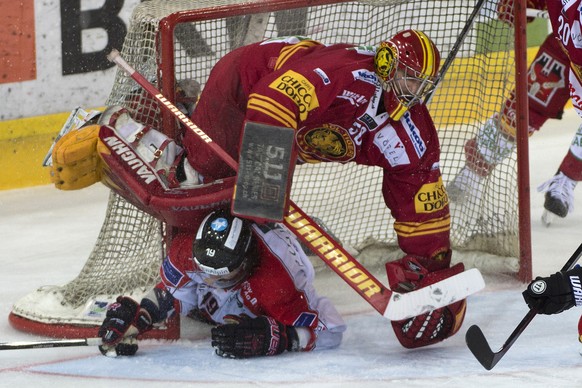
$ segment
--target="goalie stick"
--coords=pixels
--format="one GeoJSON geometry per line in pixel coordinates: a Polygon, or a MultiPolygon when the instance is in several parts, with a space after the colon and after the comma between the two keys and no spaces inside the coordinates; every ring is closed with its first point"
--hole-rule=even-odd
{"type": "MultiPolygon", "coordinates": [[[[529,311],[517,326],[497,352],[493,351],[490,346],[481,329],[476,325],[472,325],[468,330],[465,337],[467,346],[476,358],[486,370],[490,370],[500,361],[537,314],[536,310],[530,309],[529,311]]],[[[562,272],[572,269],[582,254],[582,243],[561,269],[562,272]]]]}
{"type": "Polygon", "coordinates": [[[90,346],[99,346],[103,343],[101,338],[84,338],[82,339],[56,339],[52,340],[30,341],[19,341],[0,343],[0,350],[12,350],[31,349],[46,348],[67,347],[90,346]]]}
{"type": "MultiPolygon", "coordinates": [[[[350,254],[293,202],[289,199],[289,208],[283,220],[284,224],[307,246],[377,311],[385,317],[391,320],[402,320],[443,307],[462,299],[484,288],[484,281],[478,269],[469,270],[434,284],[406,294],[401,294],[394,292],[387,288],[380,282],[350,254]]],[[[161,108],[174,115],[187,129],[192,131],[204,141],[225,162],[237,172],[238,165],[232,158],[203,131],[167,99],[162,95],[160,91],[123,59],[117,50],[113,50],[107,57],[110,61],[115,63],[121,68],[158,102],[161,108]]]]}

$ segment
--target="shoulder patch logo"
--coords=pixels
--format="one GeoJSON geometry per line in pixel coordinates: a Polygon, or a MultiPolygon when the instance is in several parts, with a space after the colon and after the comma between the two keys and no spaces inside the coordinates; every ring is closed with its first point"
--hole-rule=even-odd
{"type": "Polygon", "coordinates": [[[427,149],[426,145],[420,134],[418,127],[414,123],[411,118],[410,112],[406,112],[403,117],[400,121],[402,122],[405,129],[412,143],[417,154],[418,158],[422,158],[427,149]]]}
{"type": "Polygon", "coordinates": [[[299,110],[300,118],[302,121],[306,119],[309,112],[319,107],[319,104],[314,85],[304,76],[294,71],[288,70],[269,85],[269,87],[281,93],[289,98],[298,106],[299,110]]]}

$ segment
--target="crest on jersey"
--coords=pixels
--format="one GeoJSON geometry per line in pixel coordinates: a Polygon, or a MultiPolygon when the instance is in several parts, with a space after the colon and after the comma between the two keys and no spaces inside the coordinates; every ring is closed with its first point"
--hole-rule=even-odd
{"type": "Polygon", "coordinates": [[[560,89],[565,87],[567,81],[565,75],[566,65],[550,56],[546,53],[542,53],[535,61],[532,65],[528,75],[530,86],[528,91],[529,97],[541,104],[543,106],[547,107],[555,93],[560,89]]]}
{"type": "Polygon", "coordinates": [[[301,153],[308,156],[307,160],[311,159],[342,162],[346,162],[354,158],[355,154],[355,144],[345,129],[335,124],[324,124],[315,128],[303,128],[298,131],[297,136],[297,143],[301,153]]]}

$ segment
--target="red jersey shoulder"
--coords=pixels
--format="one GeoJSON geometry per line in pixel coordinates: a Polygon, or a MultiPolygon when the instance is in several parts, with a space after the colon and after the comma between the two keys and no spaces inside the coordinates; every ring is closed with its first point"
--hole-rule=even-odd
{"type": "Polygon", "coordinates": [[[582,66],[582,41],[581,37],[582,29],[582,13],[580,9],[582,1],[578,0],[548,0],[547,6],[553,31],[557,38],[565,48],[571,61],[578,66],[582,66]]]}
{"type": "Polygon", "coordinates": [[[259,264],[255,269],[253,273],[240,287],[242,297],[251,309],[270,316],[287,325],[291,325],[303,322],[302,326],[311,326],[317,323],[317,313],[311,310],[304,295],[298,289],[293,278],[279,257],[268,248],[261,239],[257,238],[258,244],[258,252],[261,259],[259,264]]]}

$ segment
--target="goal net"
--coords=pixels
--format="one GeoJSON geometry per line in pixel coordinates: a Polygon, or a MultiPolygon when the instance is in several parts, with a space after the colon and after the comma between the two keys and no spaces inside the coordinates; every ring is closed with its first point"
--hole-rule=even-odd
{"type": "MultiPolygon", "coordinates": [[[[457,0],[428,1],[377,0],[359,1],[303,0],[269,0],[259,1],[225,0],[149,0],[141,3],[134,10],[121,53],[126,60],[159,88],[166,97],[176,103],[179,89],[198,85],[203,88],[212,66],[227,52],[242,45],[277,36],[304,35],[327,44],[344,42],[359,45],[375,45],[404,29],[412,28],[421,30],[434,40],[445,63],[456,45],[458,51],[428,106],[439,132],[442,152],[441,167],[446,185],[465,164],[464,146],[495,112],[500,111],[515,85],[514,56],[515,45],[513,28],[498,20],[494,2],[457,0]],[[477,4],[480,8],[462,43],[458,40],[477,4]]],[[[42,287],[16,302],[9,318],[14,327],[42,334],[66,337],[83,336],[102,322],[105,306],[120,294],[133,295],[138,298],[158,281],[158,269],[164,254],[163,224],[111,193],[105,221],[94,249],[78,277],[66,285],[42,287]]],[[[382,263],[399,254],[391,216],[383,201],[381,191],[381,171],[377,168],[350,164],[323,163],[297,167],[290,197],[366,265],[382,263]]],[[[450,203],[452,223],[451,235],[455,261],[467,261],[483,270],[516,273],[527,264],[519,251],[520,224],[517,200],[516,152],[512,156],[499,163],[492,174],[482,182],[480,195],[471,196],[461,203],[450,203]]],[[[138,120],[174,136],[181,130],[173,116],[167,117],[131,78],[119,70],[106,105],[123,105],[138,120]]],[[[317,268],[323,266],[317,258],[313,260],[317,268]]]]}

